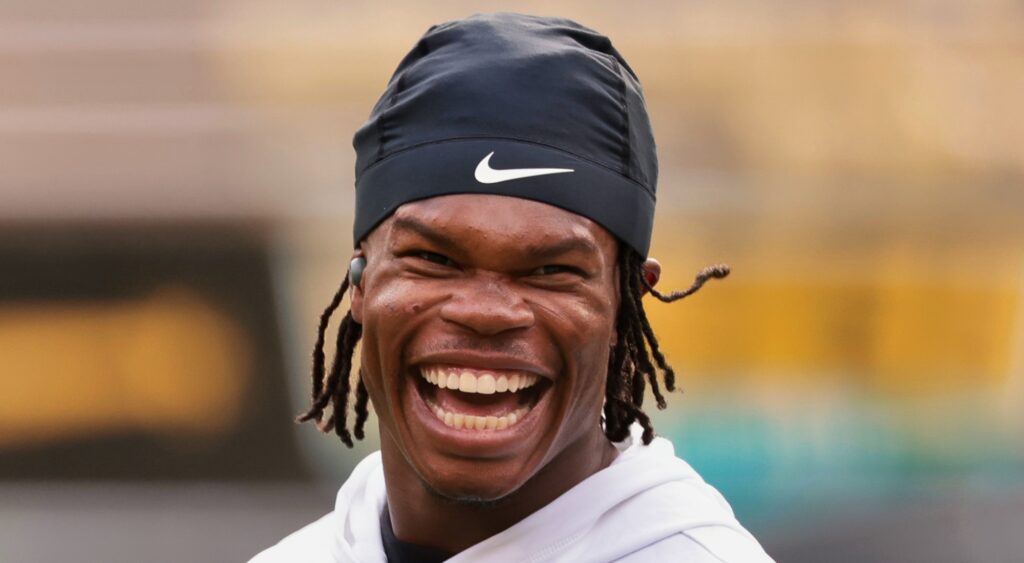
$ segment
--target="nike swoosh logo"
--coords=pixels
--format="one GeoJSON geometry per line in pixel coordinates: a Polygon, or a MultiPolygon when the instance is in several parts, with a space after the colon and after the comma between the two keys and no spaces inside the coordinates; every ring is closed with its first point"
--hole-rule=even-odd
{"type": "Polygon", "coordinates": [[[574,172],[574,169],[552,168],[523,168],[498,170],[491,168],[489,162],[494,153],[493,150],[480,161],[475,170],[474,176],[477,181],[483,184],[491,184],[530,177],[554,174],[574,172]]]}

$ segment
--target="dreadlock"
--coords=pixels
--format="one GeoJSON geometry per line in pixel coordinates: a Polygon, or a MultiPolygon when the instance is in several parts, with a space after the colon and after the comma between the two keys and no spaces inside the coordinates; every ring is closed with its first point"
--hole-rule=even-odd
{"type": "MultiPolygon", "coordinates": [[[[609,440],[617,442],[629,437],[629,426],[637,421],[643,429],[642,440],[648,445],[655,436],[650,418],[641,408],[648,385],[659,409],[665,409],[666,402],[656,374],[660,368],[665,389],[670,392],[675,390],[675,372],[664,356],[643,307],[642,296],[648,292],[661,302],[669,303],[680,300],[696,292],[711,278],[725,278],[730,271],[727,265],[715,265],[702,270],[687,290],[663,294],[654,289],[647,280],[643,268],[644,258],[636,251],[621,244],[618,259],[619,285],[622,297],[616,320],[617,341],[610,351],[604,406],[604,431],[609,440]]],[[[308,411],[297,418],[298,422],[314,421],[322,432],[334,431],[348,448],[353,446],[353,434],[348,431],[347,417],[348,401],[351,390],[351,370],[355,348],[362,334],[362,326],[354,321],[350,311],[343,317],[337,333],[335,354],[329,371],[325,372],[325,335],[331,316],[339,306],[350,284],[348,274],[320,318],[317,338],[313,353],[312,379],[313,383],[312,404],[308,411]],[[325,412],[330,403],[332,413],[324,420],[325,412]]],[[[362,440],[369,411],[369,396],[361,375],[356,387],[354,437],[362,440]]]]}

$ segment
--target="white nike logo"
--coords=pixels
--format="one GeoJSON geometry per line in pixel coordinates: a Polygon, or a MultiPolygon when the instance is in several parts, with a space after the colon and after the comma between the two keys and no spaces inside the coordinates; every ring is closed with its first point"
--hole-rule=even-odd
{"type": "Polygon", "coordinates": [[[492,151],[480,161],[475,170],[474,176],[477,181],[484,184],[491,184],[524,178],[544,175],[574,172],[574,169],[552,168],[526,168],[497,170],[490,167],[489,161],[495,152],[492,151]]]}

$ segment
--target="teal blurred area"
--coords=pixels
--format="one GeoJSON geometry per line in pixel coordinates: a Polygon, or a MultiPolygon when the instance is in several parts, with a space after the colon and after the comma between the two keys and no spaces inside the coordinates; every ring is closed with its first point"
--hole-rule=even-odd
{"type": "Polygon", "coordinates": [[[354,157],[350,143],[401,57],[430,25],[474,13],[506,9],[569,17],[607,34],[641,77],[657,139],[662,171],[652,254],[662,261],[665,288],[685,288],[702,266],[727,261],[734,273],[679,304],[649,304],[649,316],[682,387],[654,417],[656,427],[703,476],[725,494],[740,517],[779,561],[1011,562],[1024,560],[1024,187],[1024,5],[1006,0],[724,3],[696,0],[634,4],[598,1],[391,3],[71,0],[11,0],[0,6],[0,379],[0,561],[242,560],[331,508],[333,492],[358,460],[376,447],[374,433],[350,452],[335,439],[291,422],[307,403],[309,361],[317,320],[344,275],[351,249],[354,157]]]}

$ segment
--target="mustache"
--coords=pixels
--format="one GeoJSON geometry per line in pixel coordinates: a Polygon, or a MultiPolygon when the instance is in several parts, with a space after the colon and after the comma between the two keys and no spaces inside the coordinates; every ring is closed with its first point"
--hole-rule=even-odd
{"type": "Polygon", "coordinates": [[[475,337],[461,336],[459,337],[449,337],[444,340],[427,343],[424,348],[433,352],[454,352],[470,350],[498,354],[516,359],[527,360],[534,356],[523,343],[514,337],[497,336],[491,337],[475,337]]]}

